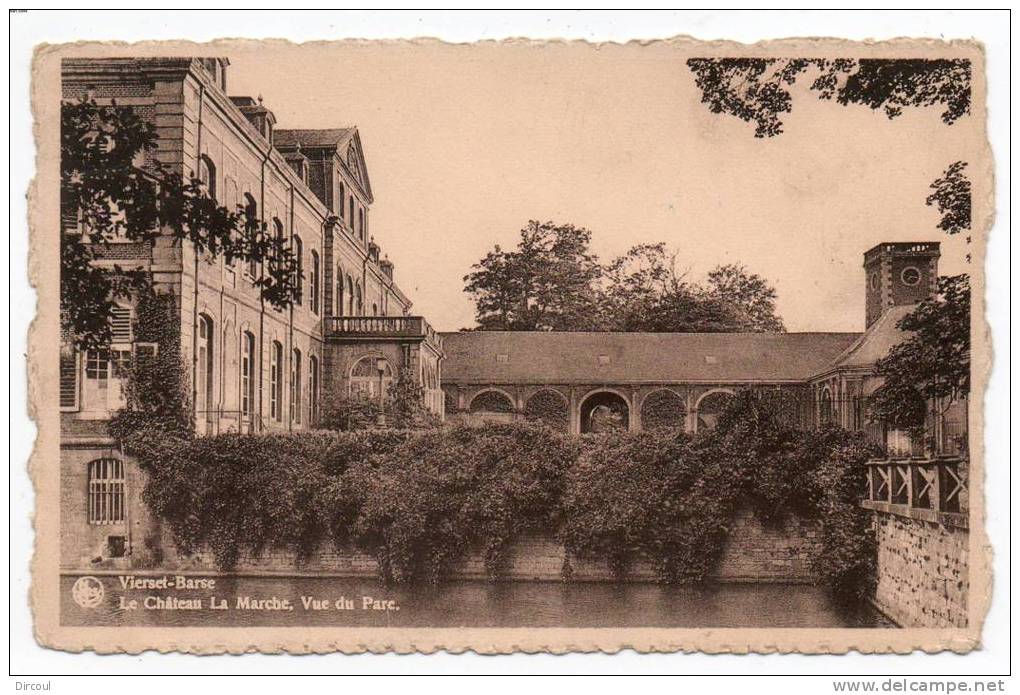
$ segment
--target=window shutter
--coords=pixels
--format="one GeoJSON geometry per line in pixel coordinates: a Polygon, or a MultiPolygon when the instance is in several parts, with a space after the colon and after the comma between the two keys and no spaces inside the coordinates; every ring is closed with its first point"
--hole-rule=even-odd
{"type": "Polygon", "coordinates": [[[130,309],[124,307],[116,306],[112,308],[111,319],[112,343],[132,343],[132,328],[131,313],[130,309]]]}
{"type": "Polygon", "coordinates": [[[70,195],[63,191],[60,197],[61,225],[61,231],[65,233],[70,233],[77,232],[79,227],[78,220],[78,210],[72,203],[70,195]]]}
{"type": "Polygon", "coordinates": [[[79,409],[78,398],[78,361],[76,352],[60,350],[59,394],[59,405],[61,410],[68,410],[75,411],[79,409]]]}

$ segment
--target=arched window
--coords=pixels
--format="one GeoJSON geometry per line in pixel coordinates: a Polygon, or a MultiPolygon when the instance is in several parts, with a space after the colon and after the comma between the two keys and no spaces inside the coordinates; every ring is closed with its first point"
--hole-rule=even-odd
{"type": "Polygon", "coordinates": [[[345,188],[342,180],[339,184],[338,205],[338,215],[342,220],[345,216],[345,206],[344,204],[346,199],[345,188]]]}
{"type": "Polygon", "coordinates": [[[254,375],[255,369],[255,337],[251,332],[245,331],[241,337],[241,359],[240,380],[241,410],[243,417],[249,418],[254,414],[255,400],[255,393],[254,389],[255,383],[254,375]]]}
{"type": "MultiPolygon", "coordinates": [[[[244,212],[246,219],[247,228],[250,235],[254,236],[257,232],[259,225],[258,206],[253,196],[249,193],[244,193],[244,212]]],[[[253,257],[249,257],[247,264],[247,273],[251,279],[258,277],[259,264],[258,260],[253,257]]]]}
{"type": "Polygon", "coordinates": [[[319,363],[318,358],[314,355],[309,355],[309,376],[308,399],[308,425],[313,428],[316,424],[318,419],[319,378],[319,363]]]}
{"type": "Polygon", "coordinates": [[[318,316],[319,312],[319,257],[317,252],[313,248],[310,252],[311,263],[309,288],[310,296],[310,303],[311,311],[318,316]]]}
{"type": "Polygon", "coordinates": [[[90,524],[103,525],[125,523],[125,478],[123,461],[115,458],[103,458],[89,462],[87,472],[88,478],[87,519],[90,524]]]}
{"type": "Polygon", "coordinates": [[[350,373],[350,390],[351,396],[362,395],[371,399],[377,399],[381,393],[386,394],[394,380],[393,372],[388,360],[382,357],[372,356],[367,356],[358,360],[353,366],[350,373]]]}
{"type": "Polygon", "coordinates": [[[344,316],[345,312],[344,308],[345,302],[345,296],[344,275],[341,267],[338,264],[336,274],[337,281],[336,284],[336,307],[335,316],[344,316]]]}
{"type": "Polygon", "coordinates": [[[832,394],[828,387],[824,387],[821,392],[819,403],[819,414],[820,424],[827,424],[833,422],[834,416],[832,394]]]}
{"type": "Polygon", "coordinates": [[[352,230],[354,229],[355,219],[355,200],[353,195],[349,197],[349,217],[348,222],[350,225],[352,230]]]}
{"type": "Polygon", "coordinates": [[[358,316],[363,316],[363,302],[362,289],[359,281],[355,288],[356,312],[352,314],[358,316]]]}
{"type": "Polygon", "coordinates": [[[303,244],[301,238],[297,235],[292,236],[292,249],[295,259],[294,276],[295,303],[300,306],[302,304],[303,286],[303,244]]]}
{"type": "Polygon", "coordinates": [[[282,368],[283,348],[281,343],[277,341],[273,341],[271,345],[270,364],[270,414],[272,419],[277,422],[282,421],[282,368]]]}
{"type": "Polygon", "coordinates": [[[222,372],[219,382],[225,386],[220,399],[224,414],[228,416],[235,415],[238,407],[236,390],[225,385],[237,384],[239,361],[238,351],[240,342],[235,338],[234,326],[228,321],[223,328],[221,338],[222,353],[220,361],[222,372]]]}
{"type": "Polygon", "coordinates": [[[365,240],[365,213],[364,208],[359,208],[358,213],[358,227],[359,235],[360,239],[365,240]]]}
{"type": "Polygon", "coordinates": [[[378,314],[378,306],[375,302],[372,305],[371,315],[373,316],[377,316],[378,314]]]}
{"type": "Polygon", "coordinates": [[[355,315],[355,307],[354,286],[352,278],[349,275],[346,280],[347,311],[347,315],[351,316],[355,315]]]}
{"type": "Polygon", "coordinates": [[[198,177],[201,182],[206,194],[213,200],[217,200],[216,166],[208,156],[204,154],[200,157],[198,165],[199,169],[198,173],[198,177]]]}
{"type": "MultiPolygon", "coordinates": [[[[283,223],[277,218],[273,217],[271,222],[272,226],[271,230],[274,238],[274,245],[271,249],[277,249],[282,247],[285,236],[283,223]]],[[[275,250],[270,250],[268,259],[270,263],[270,268],[279,268],[282,264],[280,258],[275,250]]]]}
{"type": "Polygon", "coordinates": [[[302,354],[300,350],[295,348],[292,355],[290,389],[290,413],[291,421],[297,424],[301,424],[302,398],[302,354]]]}
{"type": "Polygon", "coordinates": [[[198,320],[198,332],[196,370],[196,414],[198,418],[209,421],[213,420],[214,396],[214,324],[212,319],[204,314],[200,314],[198,320]]]}

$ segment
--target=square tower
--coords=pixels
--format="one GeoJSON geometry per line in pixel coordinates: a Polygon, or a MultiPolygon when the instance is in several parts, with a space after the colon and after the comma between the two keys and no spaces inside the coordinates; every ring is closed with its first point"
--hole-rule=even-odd
{"type": "Polygon", "coordinates": [[[936,293],[940,252],[940,242],[891,242],[877,245],[864,253],[864,264],[866,279],[866,327],[870,327],[885,311],[894,306],[917,304],[936,293]]]}

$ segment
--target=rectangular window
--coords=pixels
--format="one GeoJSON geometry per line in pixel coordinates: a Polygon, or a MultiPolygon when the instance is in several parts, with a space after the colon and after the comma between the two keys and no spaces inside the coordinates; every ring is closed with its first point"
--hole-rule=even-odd
{"type": "Polygon", "coordinates": [[[125,523],[125,488],[124,465],[122,461],[117,459],[98,459],[88,463],[88,500],[87,507],[88,523],[101,525],[125,523]]]}
{"type": "Polygon", "coordinates": [[[108,350],[91,350],[87,352],[86,361],[86,366],[85,370],[87,379],[96,381],[105,382],[110,379],[110,354],[108,350]]]}
{"type": "Polygon", "coordinates": [[[79,373],[80,365],[78,352],[70,349],[66,350],[62,349],[60,353],[59,394],[59,402],[61,411],[76,411],[79,407],[79,373]]]}

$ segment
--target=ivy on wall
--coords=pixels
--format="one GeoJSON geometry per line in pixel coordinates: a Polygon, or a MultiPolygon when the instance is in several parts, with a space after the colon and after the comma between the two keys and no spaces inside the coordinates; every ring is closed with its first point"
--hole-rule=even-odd
{"type": "Polygon", "coordinates": [[[135,309],[133,331],[136,343],[135,351],[128,361],[118,361],[116,365],[124,385],[125,406],[113,416],[110,425],[110,433],[120,441],[128,453],[141,456],[143,463],[146,459],[146,449],[163,447],[166,440],[189,440],[194,434],[189,386],[191,371],[181,351],[180,310],[177,297],[172,293],[159,293],[149,290],[138,295],[135,309]]]}
{"type": "Polygon", "coordinates": [[[722,551],[736,512],[750,505],[763,523],[781,523],[788,515],[817,520],[822,530],[822,551],[815,562],[818,574],[840,597],[857,598],[869,592],[874,560],[874,540],[866,512],[857,506],[870,447],[856,434],[830,427],[802,432],[773,417],[768,395],[748,393],[735,396],[716,429],[691,436],[679,430],[572,437],[536,423],[464,425],[422,431],[376,430],[251,436],[225,435],[180,442],[149,454],[150,479],[144,497],[154,512],[168,523],[181,550],[211,549],[221,569],[230,570],[243,555],[257,555],[270,547],[287,548],[304,559],[323,542],[369,552],[378,560],[382,579],[395,582],[426,583],[442,581],[472,552],[483,552],[489,577],[500,577],[513,542],[527,532],[556,532],[573,556],[605,560],[621,578],[635,560],[651,561],[661,582],[699,582],[709,576],[722,551]]]}

